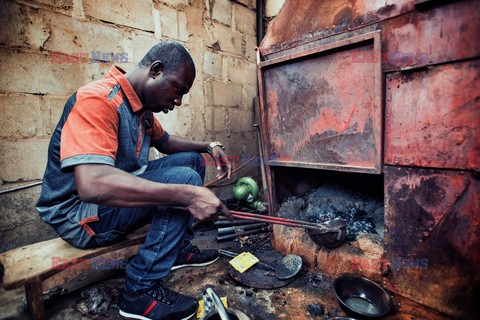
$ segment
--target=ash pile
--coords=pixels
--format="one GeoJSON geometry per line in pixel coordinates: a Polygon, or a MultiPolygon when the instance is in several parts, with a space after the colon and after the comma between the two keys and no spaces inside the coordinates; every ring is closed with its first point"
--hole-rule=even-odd
{"type": "Polygon", "coordinates": [[[278,212],[279,216],[295,219],[318,223],[325,222],[329,220],[340,219],[346,220],[347,240],[354,241],[359,233],[377,234],[383,239],[384,227],[384,204],[383,197],[376,196],[363,193],[345,187],[334,182],[327,182],[320,187],[312,190],[302,197],[288,197],[282,204],[278,212]]]}

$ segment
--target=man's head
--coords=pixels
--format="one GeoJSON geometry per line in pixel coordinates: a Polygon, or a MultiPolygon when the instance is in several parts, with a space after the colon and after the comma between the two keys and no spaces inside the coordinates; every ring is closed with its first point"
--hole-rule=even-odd
{"type": "Polygon", "coordinates": [[[175,107],[181,105],[183,95],[189,92],[195,77],[195,65],[190,55],[181,44],[171,41],[165,41],[159,43],[152,48],[138,64],[143,76],[139,88],[141,92],[137,92],[142,102],[146,108],[154,112],[158,112],[162,111],[166,113],[175,107]]]}

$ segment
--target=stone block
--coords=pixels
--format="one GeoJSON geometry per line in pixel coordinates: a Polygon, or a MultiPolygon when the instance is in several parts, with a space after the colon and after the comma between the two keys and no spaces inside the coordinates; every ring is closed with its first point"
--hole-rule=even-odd
{"type": "Polygon", "coordinates": [[[61,117],[66,102],[70,97],[72,95],[46,95],[42,97],[43,104],[49,111],[49,121],[48,125],[45,129],[48,135],[52,134],[61,117]]]}
{"type": "Polygon", "coordinates": [[[254,11],[250,9],[240,5],[234,5],[234,13],[235,25],[236,29],[244,34],[255,35],[256,25],[256,15],[254,11]]]}
{"type": "Polygon", "coordinates": [[[50,136],[55,128],[61,116],[64,106],[70,95],[46,95],[42,96],[29,94],[23,94],[5,93],[0,96],[0,111],[3,115],[0,128],[0,136],[4,138],[15,138],[42,137],[50,136]]]}
{"type": "Polygon", "coordinates": [[[103,21],[107,21],[118,25],[122,25],[147,31],[154,31],[152,0],[129,0],[116,2],[108,1],[87,0],[83,0],[83,5],[85,14],[103,21]]]}
{"type": "Polygon", "coordinates": [[[241,96],[242,94],[242,86],[237,84],[227,83],[215,81],[210,82],[212,89],[213,104],[216,106],[240,106],[242,102],[241,96]]]}
{"type": "Polygon", "coordinates": [[[190,129],[192,125],[192,116],[193,112],[192,112],[191,108],[185,107],[177,107],[172,111],[167,114],[162,113],[158,113],[156,117],[160,122],[166,131],[171,134],[178,135],[184,137],[189,135],[190,129]]]}
{"type": "Polygon", "coordinates": [[[242,108],[245,109],[250,110],[250,111],[255,119],[255,108],[254,104],[253,99],[257,94],[258,93],[256,85],[255,86],[251,85],[243,85],[242,96],[242,108]]]}
{"type": "MultiPolygon", "coordinates": [[[[199,8],[194,6],[186,7],[184,12],[186,16],[187,27],[187,31],[188,35],[205,35],[204,18],[204,12],[203,8],[199,8]]],[[[200,37],[193,37],[194,42],[197,38],[202,38],[200,37]]],[[[204,40],[202,39],[197,39],[199,40],[204,40]]]]}
{"type": "Polygon", "coordinates": [[[229,129],[234,133],[247,132],[252,130],[253,122],[253,114],[250,108],[249,109],[243,108],[230,108],[229,113],[229,124],[230,122],[229,129]]]}
{"type": "Polygon", "coordinates": [[[35,10],[31,10],[26,7],[27,17],[26,24],[24,25],[25,33],[23,37],[26,46],[33,48],[42,48],[49,51],[59,51],[67,54],[78,53],[87,53],[90,59],[92,56],[92,51],[106,53],[121,53],[125,52],[131,56],[132,52],[132,46],[131,41],[132,35],[128,32],[112,25],[88,21],[79,21],[65,15],[43,9],[35,10]]]}
{"type": "Polygon", "coordinates": [[[234,83],[253,85],[256,85],[257,80],[256,73],[256,64],[252,62],[249,62],[242,58],[241,59],[226,57],[225,56],[224,61],[227,73],[227,81],[230,81],[234,83]]]}
{"type": "Polygon", "coordinates": [[[49,124],[49,112],[44,103],[42,96],[23,94],[12,94],[9,93],[0,95],[0,112],[2,115],[0,129],[0,137],[5,138],[26,138],[38,135],[47,135],[47,131],[49,124]]]}
{"type": "Polygon", "coordinates": [[[344,245],[339,247],[331,249],[322,248],[318,251],[316,264],[317,266],[317,270],[321,272],[326,274],[331,277],[336,277],[344,273],[356,273],[352,265],[352,261],[362,253],[357,247],[354,251],[344,245]]]}
{"type": "Polygon", "coordinates": [[[215,107],[214,112],[213,128],[215,132],[226,131],[227,129],[227,113],[226,108],[220,107],[215,107]]]}
{"type": "Polygon", "coordinates": [[[277,15],[283,5],[285,1],[286,0],[278,0],[276,1],[266,1],[265,8],[265,16],[271,18],[269,17],[273,17],[277,15]]]}
{"type": "Polygon", "coordinates": [[[185,13],[186,12],[179,11],[177,12],[178,28],[178,40],[181,41],[187,42],[189,39],[189,33],[187,27],[187,17],[185,13]]]}
{"type": "Polygon", "coordinates": [[[245,41],[244,40],[245,45],[244,50],[244,54],[248,61],[256,63],[256,55],[255,48],[257,45],[257,41],[256,36],[248,35],[244,35],[245,41]]]}
{"type": "Polygon", "coordinates": [[[58,94],[62,95],[74,93],[81,86],[93,80],[100,79],[108,72],[111,64],[99,63],[51,63],[52,57],[44,54],[38,54],[23,52],[16,52],[12,50],[4,49],[0,49],[0,76],[0,90],[15,92],[42,94],[58,94]]]}
{"type": "Polygon", "coordinates": [[[21,47],[40,48],[49,36],[50,31],[48,27],[45,23],[38,23],[37,19],[30,14],[37,11],[32,10],[27,6],[16,3],[12,1],[7,1],[2,4],[2,14],[0,14],[0,23],[2,26],[2,31],[0,34],[0,43],[7,46],[14,47],[21,47]]]}
{"type": "Polygon", "coordinates": [[[162,2],[171,6],[183,6],[188,5],[188,0],[162,0],[162,2]]]}
{"type": "Polygon", "coordinates": [[[252,0],[236,0],[236,2],[243,4],[243,5],[248,7],[250,8],[254,8],[256,4],[256,1],[252,0]]]}
{"type": "Polygon", "coordinates": [[[232,11],[232,5],[230,1],[228,0],[216,0],[213,5],[212,16],[212,18],[224,24],[229,26],[231,25],[232,11]]]}
{"type": "Polygon", "coordinates": [[[43,139],[25,139],[14,141],[3,141],[0,145],[0,176],[2,180],[8,182],[36,180],[44,178],[43,176],[47,161],[47,155],[49,140],[50,139],[47,138],[43,139]]]}
{"type": "Polygon", "coordinates": [[[0,195],[0,206],[2,210],[0,214],[0,252],[4,252],[12,249],[41,241],[49,240],[58,236],[50,226],[43,222],[35,209],[36,203],[40,194],[41,186],[36,186],[25,189],[6,193],[0,195]]]}
{"type": "MultiPolygon", "coordinates": [[[[256,134],[253,130],[241,133],[243,135],[242,140],[245,145],[244,151],[245,155],[249,158],[254,155],[259,154],[259,152],[256,134]]],[[[254,169],[260,171],[259,161],[256,161],[250,166],[256,168],[254,169]]]]}
{"type": "Polygon", "coordinates": [[[74,0],[33,0],[33,2],[38,3],[39,3],[55,7],[56,8],[60,8],[65,10],[69,10],[73,8],[74,5],[73,4],[74,0]]]}
{"type": "Polygon", "coordinates": [[[131,63],[138,64],[151,48],[159,42],[154,35],[144,32],[136,32],[132,37],[132,41],[133,53],[131,57],[131,63]]]}
{"type": "Polygon", "coordinates": [[[362,234],[357,235],[357,240],[359,248],[363,251],[364,255],[369,259],[381,259],[384,253],[384,249],[382,241],[378,235],[374,234],[362,234]]]}
{"type": "Polygon", "coordinates": [[[234,31],[230,28],[226,26],[219,23],[213,22],[212,24],[207,26],[206,43],[207,47],[217,48],[217,50],[223,51],[239,55],[242,55],[242,35],[240,32],[234,31]]]}
{"type": "Polygon", "coordinates": [[[205,109],[203,115],[205,122],[205,128],[207,133],[206,137],[209,141],[210,139],[209,133],[210,134],[213,130],[214,132],[214,113],[215,107],[209,106],[205,106],[205,109]]]}
{"type": "Polygon", "coordinates": [[[161,24],[161,37],[168,37],[174,39],[178,39],[178,25],[177,12],[176,10],[166,6],[162,6],[158,8],[159,12],[161,24]]]}
{"type": "Polygon", "coordinates": [[[303,229],[288,227],[281,225],[273,225],[273,235],[272,244],[275,249],[283,254],[296,254],[301,257],[305,266],[311,271],[313,271],[315,267],[315,263],[316,251],[318,247],[310,238],[308,234],[303,229]]]}
{"type": "Polygon", "coordinates": [[[203,63],[204,69],[204,73],[213,77],[220,80],[222,77],[222,57],[221,55],[214,52],[209,51],[205,51],[204,56],[203,63]]]}

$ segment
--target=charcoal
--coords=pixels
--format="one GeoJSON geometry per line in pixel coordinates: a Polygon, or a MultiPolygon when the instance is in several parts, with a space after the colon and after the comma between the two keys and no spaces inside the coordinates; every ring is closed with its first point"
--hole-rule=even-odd
{"type": "Polygon", "coordinates": [[[324,314],[324,309],[322,305],[315,303],[308,305],[307,309],[309,313],[313,316],[319,316],[324,314]]]}
{"type": "Polygon", "coordinates": [[[302,198],[294,197],[287,198],[282,204],[279,211],[280,216],[300,219],[311,222],[320,223],[335,219],[344,219],[347,223],[347,240],[355,240],[359,233],[365,233],[376,234],[378,229],[383,225],[383,200],[347,189],[333,182],[328,182],[319,188],[312,190],[302,198]]]}

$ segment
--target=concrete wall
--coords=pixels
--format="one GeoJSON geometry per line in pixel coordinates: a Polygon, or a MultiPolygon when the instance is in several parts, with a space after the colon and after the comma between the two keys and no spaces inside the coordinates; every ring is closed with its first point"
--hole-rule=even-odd
{"type": "MultiPolygon", "coordinates": [[[[112,63],[52,63],[52,52],[73,53],[86,53],[92,58],[92,50],[107,53],[126,53],[129,61],[114,63],[128,70],[133,67],[154,44],[161,40],[170,39],[181,42],[190,52],[196,64],[197,78],[183,105],[167,115],[158,115],[159,120],[169,132],[197,140],[221,140],[226,146],[230,156],[247,157],[258,152],[252,125],[256,120],[252,100],[256,96],[255,33],[255,0],[162,0],[97,1],[93,0],[27,0],[23,1],[4,1],[0,10],[0,21],[2,28],[0,35],[0,111],[2,115],[0,122],[0,218],[0,251],[51,237],[55,235],[39,221],[34,206],[40,190],[39,186],[1,194],[26,181],[38,181],[42,179],[47,157],[47,148],[51,134],[59,118],[66,100],[77,88],[93,80],[102,78],[108,71],[112,63]]],[[[240,175],[258,175],[257,166],[240,171],[240,175]]],[[[214,179],[215,170],[211,167],[207,169],[207,181],[214,179]]],[[[228,197],[230,187],[217,190],[221,196],[228,197]]]]}

